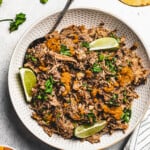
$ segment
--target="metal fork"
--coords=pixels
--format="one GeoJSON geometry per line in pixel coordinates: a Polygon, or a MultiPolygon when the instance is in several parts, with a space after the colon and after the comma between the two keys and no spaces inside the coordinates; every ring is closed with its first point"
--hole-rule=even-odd
{"type": "MultiPolygon", "coordinates": [[[[65,6],[61,12],[59,14],[57,18],[55,23],[51,29],[48,33],[48,34],[53,32],[57,27],[63,18],[69,8],[69,7],[74,0],[67,0],[67,2],[65,6]]],[[[41,37],[35,40],[31,43],[30,44],[28,48],[30,48],[34,47],[38,44],[44,42],[46,40],[45,37],[41,37]]]]}

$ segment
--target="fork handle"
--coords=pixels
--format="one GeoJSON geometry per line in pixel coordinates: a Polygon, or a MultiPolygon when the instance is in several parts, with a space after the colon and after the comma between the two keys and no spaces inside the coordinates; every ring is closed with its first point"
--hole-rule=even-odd
{"type": "Polygon", "coordinates": [[[63,18],[67,11],[69,7],[74,0],[67,0],[67,2],[65,6],[61,12],[59,14],[55,23],[49,33],[52,33],[57,27],[63,18]]]}

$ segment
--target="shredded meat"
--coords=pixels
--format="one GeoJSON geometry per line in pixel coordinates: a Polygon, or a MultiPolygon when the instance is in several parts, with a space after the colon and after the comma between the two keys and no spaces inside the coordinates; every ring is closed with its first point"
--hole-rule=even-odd
{"type": "Polygon", "coordinates": [[[99,26],[88,29],[84,26],[79,26],[73,25],[63,29],[60,32],[56,31],[50,34],[46,35],[46,41],[33,48],[27,50],[23,66],[31,69],[35,72],[37,79],[37,84],[32,90],[32,101],[30,105],[33,111],[32,118],[36,120],[43,128],[46,133],[50,136],[54,133],[58,134],[65,138],[75,138],[74,133],[75,128],[79,126],[88,124],[92,125],[96,122],[102,120],[108,121],[104,129],[90,137],[83,139],[95,144],[100,141],[100,136],[107,133],[111,134],[117,130],[125,131],[128,127],[128,120],[129,122],[132,101],[139,97],[135,90],[136,87],[144,83],[149,74],[149,71],[143,67],[141,58],[136,53],[136,48],[135,44],[130,48],[126,47],[125,42],[126,41],[125,37],[118,37],[114,31],[110,31],[104,27],[104,22],[99,26]],[[93,51],[89,51],[89,43],[101,37],[111,37],[109,36],[119,39],[119,47],[117,50],[93,51]]]}

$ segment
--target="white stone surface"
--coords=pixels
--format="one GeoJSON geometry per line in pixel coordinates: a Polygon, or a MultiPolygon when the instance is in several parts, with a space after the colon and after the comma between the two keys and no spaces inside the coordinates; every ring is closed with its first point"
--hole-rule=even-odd
{"type": "MultiPolygon", "coordinates": [[[[0,144],[9,145],[16,148],[16,150],[47,150],[53,149],[40,141],[36,138],[25,128],[17,117],[12,107],[9,96],[7,82],[7,77],[9,64],[13,50],[17,42],[30,25],[32,25],[35,21],[41,17],[46,14],[51,14],[62,9],[66,1],[67,0],[50,0],[46,5],[42,5],[39,1],[41,0],[3,0],[3,4],[0,8],[0,19],[7,18],[14,18],[15,14],[21,12],[27,14],[27,21],[21,26],[20,26],[19,30],[10,34],[8,30],[9,26],[9,22],[1,22],[0,25],[0,144]]],[[[121,3],[117,0],[75,0],[71,7],[74,8],[83,7],[87,8],[92,7],[100,9],[122,18],[126,23],[134,29],[143,40],[144,44],[147,45],[149,53],[150,55],[150,20],[149,22],[150,14],[150,6],[146,7],[130,7],[125,5],[121,3]]],[[[124,146],[125,141],[121,142],[108,149],[111,150],[121,150],[123,144],[124,146]]]]}

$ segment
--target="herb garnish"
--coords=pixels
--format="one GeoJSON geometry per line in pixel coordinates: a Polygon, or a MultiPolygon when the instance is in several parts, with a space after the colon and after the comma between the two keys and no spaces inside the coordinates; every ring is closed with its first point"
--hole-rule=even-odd
{"type": "Polygon", "coordinates": [[[83,83],[82,85],[83,87],[87,87],[89,85],[87,83],[83,83]]]}
{"type": "Polygon", "coordinates": [[[117,67],[115,65],[115,58],[109,59],[110,58],[106,58],[105,61],[106,66],[108,66],[110,71],[114,73],[116,73],[117,69],[117,67]]]}
{"type": "Polygon", "coordinates": [[[131,109],[124,109],[121,119],[123,120],[121,121],[128,123],[131,117],[131,112],[132,114],[131,109]]]}
{"type": "Polygon", "coordinates": [[[47,98],[47,97],[44,91],[41,90],[37,96],[37,99],[40,100],[46,100],[47,98]]]}
{"type": "Polygon", "coordinates": [[[15,19],[11,22],[10,21],[10,26],[9,31],[12,32],[18,29],[19,25],[23,24],[26,20],[26,15],[22,13],[18,13],[20,14],[17,14],[15,19]]]}
{"type": "Polygon", "coordinates": [[[29,56],[27,53],[26,58],[26,59],[30,59],[34,62],[37,62],[37,58],[36,58],[33,56],[29,54],[29,56]]]}
{"type": "Polygon", "coordinates": [[[87,116],[90,121],[92,120],[92,122],[96,122],[96,118],[94,113],[90,112],[92,113],[88,113],[87,116]]]}
{"type": "Polygon", "coordinates": [[[82,48],[83,47],[86,47],[88,50],[90,47],[90,46],[88,42],[84,41],[81,43],[82,48]]]}
{"type": "Polygon", "coordinates": [[[119,105],[120,104],[116,101],[118,98],[118,94],[113,94],[112,98],[107,102],[106,103],[107,105],[112,106],[118,107],[119,105]]]}
{"type": "Polygon", "coordinates": [[[45,90],[46,93],[51,94],[52,94],[53,87],[54,81],[51,75],[50,78],[46,81],[45,86],[46,89],[45,90]]]}
{"type": "Polygon", "coordinates": [[[10,33],[18,29],[20,25],[24,23],[26,20],[26,15],[22,13],[18,13],[20,14],[16,14],[16,16],[14,20],[12,19],[4,19],[0,20],[0,22],[6,21],[10,21],[10,25],[9,29],[10,33]]]}
{"type": "Polygon", "coordinates": [[[70,50],[66,47],[68,46],[62,45],[61,44],[60,54],[68,56],[71,56],[70,50]]]}
{"type": "Polygon", "coordinates": [[[40,0],[41,3],[44,4],[48,2],[48,0],[40,0]]]}
{"type": "Polygon", "coordinates": [[[56,116],[57,119],[59,119],[61,115],[61,113],[57,113],[56,116]]]}
{"type": "Polygon", "coordinates": [[[101,61],[102,62],[105,58],[106,57],[102,54],[100,54],[99,57],[99,61],[101,61]]]}
{"type": "Polygon", "coordinates": [[[98,73],[102,71],[102,69],[99,65],[98,63],[94,63],[94,64],[92,68],[92,72],[98,73]]]}
{"type": "Polygon", "coordinates": [[[2,0],[0,0],[0,6],[2,4],[2,0]]]}
{"type": "Polygon", "coordinates": [[[123,92],[124,99],[123,97],[123,102],[126,103],[127,99],[127,91],[125,89],[123,92]]]}
{"type": "Polygon", "coordinates": [[[120,38],[117,37],[114,33],[110,33],[110,35],[109,36],[116,39],[119,44],[120,42],[120,38]]]}

